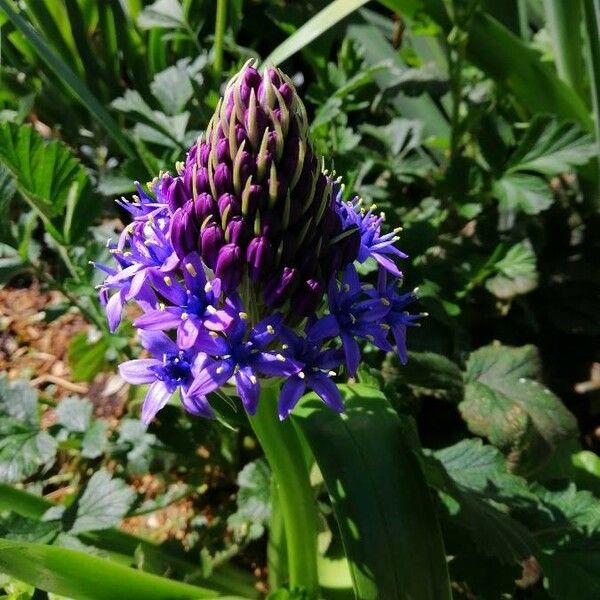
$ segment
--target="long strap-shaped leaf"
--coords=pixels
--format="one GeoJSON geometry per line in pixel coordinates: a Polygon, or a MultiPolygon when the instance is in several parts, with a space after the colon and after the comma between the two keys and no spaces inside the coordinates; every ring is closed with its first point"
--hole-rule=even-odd
{"type": "Polygon", "coordinates": [[[415,456],[404,440],[402,423],[380,391],[362,385],[342,386],[347,411],[341,416],[325,407],[321,401],[312,395],[306,396],[292,417],[308,442],[327,485],[352,573],[356,597],[362,600],[388,599],[403,600],[446,600],[451,598],[446,559],[441,535],[428,488],[415,456]]]}
{"type": "Polygon", "coordinates": [[[0,539],[0,571],[45,591],[81,600],[114,600],[120,598],[131,600],[194,600],[204,598],[216,598],[220,595],[212,590],[174,581],[119,565],[105,559],[64,548],[4,539],[0,539]]]}
{"type": "MultiPolygon", "coordinates": [[[[189,562],[184,558],[174,555],[153,542],[128,533],[122,530],[113,528],[98,531],[82,532],[77,537],[83,542],[105,551],[115,560],[121,560],[125,565],[132,564],[134,555],[140,548],[152,563],[163,565],[164,569],[181,574],[185,573],[187,577],[196,575],[200,566],[189,562]]],[[[201,580],[202,584],[227,594],[239,594],[251,599],[258,598],[260,594],[254,587],[255,578],[239,568],[229,564],[222,564],[207,577],[201,580]]],[[[0,511],[10,511],[33,520],[41,520],[45,512],[55,504],[43,498],[0,482],[0,511]]]]}
{"type": "MultiPolygon", "coordinates": [[[[489,76],[508,88],[531,113],[549,112],[563,119],[577,121],[588,130],[592,129],[593,123],[585,104],[578,94],[558,77],[551,67],[541,61],[540,55],[488,14],[479,10],[472,21],[467,52],[468,58],[489,76]]],[[[291,56],[366,2],[357,0],[336,0],[312,18],[273,51],[265,62],[278,64],[291,56]]],[[[418,9],[424,11],[444,29],[449,33],[452,26],[445,10],[443,0],[380,0],[380,3],[408,18],[418,9]]]]}
{"type": "Polygon", "coordinates": [[[135,154],[126,138],[121,132],[117,124],[102,105],[79,78],[36,30],[32,25],[14,10],[8,0],[0,0],[0,7],[18,30],[22,32],[39,56],[72,93],[90,112],[97,120],[99,125],[104,128],[113,140],[128,157],[134,158],[135,154]]]}
{"type": "Polygon", "coordinates": [[[368,0],[335,0],[327,6],[298,29],[294,34],[290,36],[272,52],[264,61],[266,65],[277,65],[285,60],[300,50],[344,18],[368,2],[368,0]]]}

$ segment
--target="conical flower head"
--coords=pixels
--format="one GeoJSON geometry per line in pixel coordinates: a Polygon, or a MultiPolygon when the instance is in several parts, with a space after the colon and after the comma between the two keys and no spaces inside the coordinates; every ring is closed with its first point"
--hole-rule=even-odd
{"type": "Polygon", "coordinates": [[[179,176],[160,185],[166,190],[166,201],[173,215],[171,239],[184,240],[174,248],[183,255],[189,252],[192,238],[197,237],[196,249],[227,288],[237,287],[246,277],[250,285],[243,288],[253,295],[252,304],[258,307],[279,307],[288,302],[302,314],[308,314],[318,306],[331,275],[355,259],[358,246],[351,232],[344,232],[332,192],[334,180],[322,167],[322,160],[316,156],[309,140],[306,110],[290,79],[278,69],[268,67],[262,75],[249,62],[229,82],[203,137],[190,150],[179,176]]]}

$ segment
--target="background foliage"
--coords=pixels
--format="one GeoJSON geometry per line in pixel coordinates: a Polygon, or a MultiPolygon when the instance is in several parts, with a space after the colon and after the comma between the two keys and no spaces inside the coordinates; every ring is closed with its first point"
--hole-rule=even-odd
{"type": "MultiPolygon", "coordinates": [[[[223,81],[250,57],[280,64],[293,78],[307,104],[315,147],[344,178],[348,197],[356,193],[385,212],[389,227],[403,226],[401,246],[411,257],[406,263],[406,287],[419,286],[420,302],[429,315],[409,336],[410,363],[405,367],[373,350],[358,379],[371,390],[349,412],[353,424],[369,413],[373,435],[393,439],[394,454],[379,460],[367,440],[346,438],[308,399],[293,419],[309,440],[321,471],[313,471],[314,487],[322,506],[321,564],[324,598],[350,597],[350,574],[362,598],[372,593],[369,579],[361,580],[365,565],[394,568],[391,544],[378,545],[391,517],[398,545],[406,529],[385,496],[361,531],[371,541],[372,556],[351,553],[348,565],[340,558],[351,533],[334,525],[332,511],[354,518],[353,507],[325,493],[334,461],[326,442],[334,437],[346,453],[360,453],[388,487],[417,469],[432,493],[416,486],[413,501],[433,501],[441,522],[455,598],[551,598],[565,600],[600,597],[600,461],[597,456],[600,269],[599,5],[595,0],[564,3],[559,0],[406,0],[310,2],[220,0],[182,1],[0,0],[0,282],[8,293],[36,284],[61,292],[61,301],[44,309],[47,322],[78,311],[85,320],[68,348],[69,380],[88,389],[112,373],[119,358],[140,352],[126,327],[110,336],[93,288],[100,276],[87,262],[106,260],[105,240],[121,230],[123,214],[112,200],[174,165],[202,131],[216,105],[223,81]]],[[[129,598],[201,598],[221,593],[258,598],[265,589],[265,531],[271,512],[270,474],[250,434],[244,414],[216,397],[220,418],[214,423],[185,417],[177,406],[168,406],[148,431],[137,419],[140,395],[131,389],[121,417],[104,419],[94,398],[58,393],[54,385],[26,383],[37,374],[18,368],[0,380],[0,572],[0,587],[8,599],[39,598],[50,571],[57,583],[51,591],[80,599],[90,586],[85,574],[103,572],[92,598],[109,598],[129,584],[129,598]],[[150,538],[117,529],[176,506],[189,508],[177,535],[150,538]],[[31,557],[39,569],[24,571],[15,556],[31,557]],[[156,484],[151,494],[139,481],[148,473],[156,484]]],[[[359,495],[366,490],[350,471],[344,484],[359,495]]],[[[272,598],[300,597],[282,588],[272,598]]],[[[271,520],[271,537],[277,540],[276,517],[271,520]]]]}

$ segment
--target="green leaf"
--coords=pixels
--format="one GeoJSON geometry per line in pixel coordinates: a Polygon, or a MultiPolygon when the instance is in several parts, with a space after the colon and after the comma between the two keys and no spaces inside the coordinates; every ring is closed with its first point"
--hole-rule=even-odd
{"type": "Polygon", "coordinates": [[[512,450],[512,460],[520,461],[522,452],[529,458],[549,455],[560,440],[576,435],[577,425],[575,418],[554,394],[533,378],[538,376],[540,368],[538,354],[535,346],[508,347],[495,342],[472,353],[468,359],[465,376],[466,386],[465,400],[458,406],[472,433],[487,437],[492,444],[504,450],[512,450]]]}
{"type": "Polygon", "coordinates": [[[170,117],[159,111],[153,109],[148,105],[137,91],[131,90],[126,90],[125,95],[112,101],[112,106],[119,111],[133,115],[137,121],[135,128],[136,133],[144,140],[173,147],[181,146],[183,141],[189,115],[187,112],[170,117]]]}
{"type": "Polygon", "coordinates": [[[60,524],[48,522],[43,522],[18,515],[14,513],[10,513],[6,518],[0,519],[0,537],[4,537],[8,539],[30,542],[45,543],[51,543],[60,531],[60,524]]]}
{"type": "Polygon", "coordinates": [[[238,475],[237,482],[239,489],[237,495],[237,511],[228,518],[228,525],[233,528],[241,538],[254,539],[261,537],[264,531],[264,526],[268,523],[271,512],[271,473],[267,461],[263,459],[259,459],[244,466],[238,475]]]}
{"type": "Polygon", "coordinates": [[[108,423],[104,420],[96,418],[85,432],[81,445],[81,454],[84,458],[95,459],[102,455],[106,449],[108,444],[108,423]]]}
{"type": "Polygon", "coordinates": [[[99,125],[104,128],[125,154],[130,158],[134,159],[135,155],[128,141],[122,133],[119,127],[99,101],[55,51],[49,43],[37,32],[33,26],[14,10],[8,0],[0,0],[0,6],[14,25],[28,40],[38,56],[45,62],[50,69],[65,86],[83,105],[96,119],[99,125]]]}
{"type": "Polygon", "coordinates": [[[57,445],[55,439],[45,431],[40,431],[37,410],[37,393],[24,381],[9,382],[6,377],[0,377],[0,481],[9,483],[19,481],[33,475],[39,468],[53,460],[57,449],[57,445]]]}
{"type": "Polygon", "coordinates": [[[306,396],[295,411],[293,419],[307,440],[327,485],[350,566],[357,597],[366,600],[372,598],[441,599],[450,597],[446,560],[438,525],[427,486],[415,457],[404,441],[404,429],[399,417],[380,391],[361,385],[339,386],[345,398],[346,412],[340,415],[330,410],[313,394],[306,396]]]}
{"type": "Polygon", "coordinates": [[[388,354],[382,368],[382,374],[386,383],[385,390],[390,394],[399,394],[401,399],[403,394],[408,392],[416,398],[425,397],[433,397],[455,403],[462,401],[464,394],[463,376],[457,365],[442,355],[431,352],[409,352],[407,365],[401,365],[395,352],[388,354]]]}
{"type": "Polygon", "coordinates": [[[316,38],[329,29],[334,26],[350,14],[368,2],[368,0],[334,0],[303,25],[294,33],[290,36],[281,44],[271,52],[264,62],[264,64],[277,66],[291,56],[309,44],[316,38]]]}
{"type": "Polygon", "coordinates": [[[106,353],[110,345],[107,337],[103,336],[99,339],[93,342],[88,339],[88,332],[83,332],[79,333],[71,339],[68,350],[68,359],[71,367],[73,379],[77,381],[90,381],[100,372],[106,364],[106,353]]]}
{"type": "Polygon", "coordinates": [[[33,430],[29,430],[22,432],[14,432],[0,439],[0,482],[10,483],[19,481],[32,475],[41,467],[53,459],[56,453],[57,447],[55,439],[45,431],[33,430]]]}
{"type": "Polygon", "coordinates": [[[128,568],[107,560],[68,549],[58,547],[0,539],[0,571],[37,587],[42,590],[80,600],[114,600],[118,598],[126,598],[130,600],[196,600],[202,598],[217,598],[218,594],[208,589],[174,581],[128,568]]]}
{"type": "Polygon", "coordinates": [[[493,266],[497,274],[486,281],[485,285],[488,290],[500,299],[510,300],[516,296],[526,294],[536,288],[538,283],[538,274],[536,266],[536,257],[529,241],[519,243],[510,248],[502,259],[493,266]]]}
{"type": "Polygon", "coordinates": [[[508,163],[508,172],[531,171],[551,176],[559,174],[569,170],[576,166],[584,165],[597,151],[591,134],[585,134],[577,124],[569,122],[561,123],[549,116],[535,116],[508,163]]]}
{"type": "Polygon", "coordinates": [[[18,125],[8,122],[0,125],[0,159],[13,176],[18,190],[26,201],[34,208],[47,225],[48,230],[59,243],[68,242],[82,234],[92,222],[99,208],[97,203],[91,202],[91,183],[86,171],[65,145],[56,140],[47,142],[30,125],[18,125]]]}
{"type": "Polygon", "coordinates": [[[181,111],[192,97],[194,92],[187,69],[184,65],[177,64],[157,74],[150,86],[153,95],[158,99],[166,113],[170,115],[175,115],[181,111]]]}
{"type": "Polygon", "coordinates": [[[501,211],[521,211],[529,215],[535,215],[545,210],[551,206],[554,199],[547,181],[539,176],[522,173],[508,173],[498,180],[493,182],[493,194],[498,199],[501,211]]]}
{"type": "Polygon", "coordinates": [[[467,531],[472,541],[484,555],[495,558],[505,564],[517,564],[538,552],[539,548],[531,534],[520,522],[512,518],[503,502],[507,499],[519,498],[536,501],[535,497],[530,491],[525,480],[507,472],[505,459],[497,449],[482,444],[480,440],[463,440],[457,444],[434,453],[432,458],[425,459],[424,469],[431,486],[439,492],[448,512],[447,518],[450,523],[467,531]]]}
{"type": "Polygon", "coordinates": [[[178,0],[158,0],[145,8],[138,16],[138,24],[140,28],[145,29],[157,28],[173,29],[180,28],[183,23],[183,14],[181,6],[178,0]]]}
{"type": "Polygon", "coordinates": [[[4,374],[0,376],[0,417],[5,415],[25,424],[37,426],[39,422],[38,416],[37,403],[38,398],[37,391],[27,382],[23,380],[10,381],[4,374]]]}
{"type": "Polygon", "coordinates": [[[592,538],[574,534],[551,553],[544,553],[540,561],[545,573],[544,585],[551,597],[556,600],[580,600],[584,598],[600,598],[600,535],[592,538]]]}
{"type": "Polygon", "coordinates": [[[90,479],[82,493],[68,508],[58,506],[50,508],[44,516],[44,520],[55,520],[61,517],[65,531],[73,535],[84,532],[108,529],[119,525],[122,519],[127,513],[135,497],[135,493],[122,479],[114,478],[105,470],[95,472],[90,479]]]}
{"type": "Polygon", "coordinates": [[[76,433],[84,433],[89,427],[92,416],[93,406],[89,400],[76,397],[67,397],[60,402],[56,408],[57,422],[71,432],[76,433]]]}

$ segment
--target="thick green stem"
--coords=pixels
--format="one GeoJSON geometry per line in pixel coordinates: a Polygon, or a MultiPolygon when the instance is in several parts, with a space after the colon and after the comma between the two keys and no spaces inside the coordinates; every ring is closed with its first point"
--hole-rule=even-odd
{"type": "Polygon", "coordinates": [[[317,570],[317,521],[316,504],[302,447],[296,431],[290,420],[280,421],[277,414],[278,386],[265,386],[262,391],[257,414],[250,418],[251,425],[261,445],[272,470],[277,496],[278,507],[282,515],[285,533],[290,586],[307,589],[310,597],[318,597],[319,589],[317,570]]]}
{"type": "Polygon", "coordinates": [[[226,18],[227,0],[217,0],[215,29],[214,44],[214,70],[220,80],[223,67],[223,52],[224,36],[226,25],[226,18]]]}
{"type": "Polygon", "coordinates": [[[285,526],[278,496],[277,486],[273,480],[271,488],[271,514],[269,526],[269,536],[267,549],[268,581],[271,590],[275,590],[283,586],[288,579],[287,553],[285,533],[285,526]]]}

